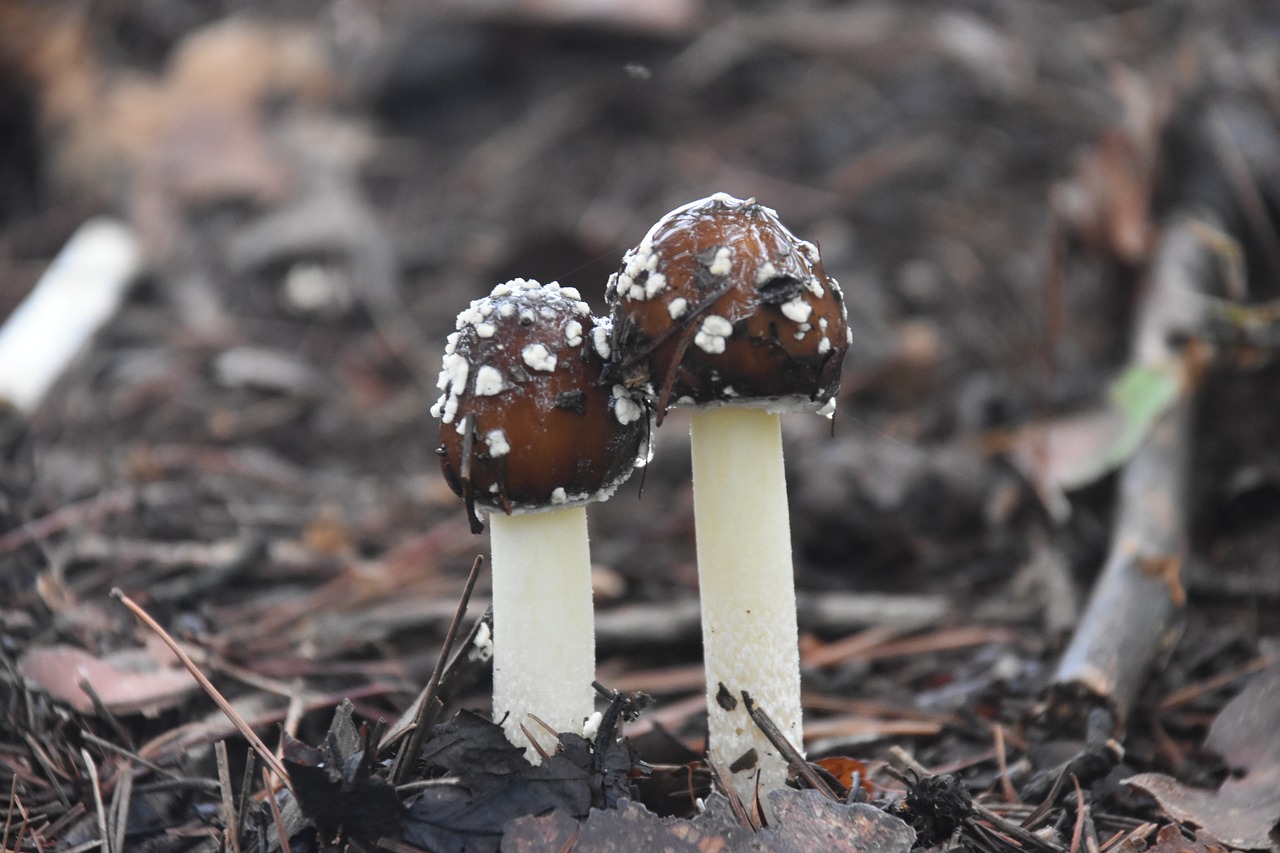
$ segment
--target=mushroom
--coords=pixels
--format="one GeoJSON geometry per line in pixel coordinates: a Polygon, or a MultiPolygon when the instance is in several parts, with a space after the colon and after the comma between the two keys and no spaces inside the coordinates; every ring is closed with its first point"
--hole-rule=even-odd
{"type": "Polygon", "coordinates": [[[693,406],[691,429],[696,534],[709,717],[709,758],[732,777],[734,789],[750,804],[758,785],[766,791],[786,783],[787,763],[753,723],[741,698],[745,690],[798,750],[802,747],[797,621],[779,413],[790,412],[833,413],[843,358],[850,342],[845,305],[837,282],[825,273],[816,246],[796,238],[768,207],[720,193],[673,210],[657,222],[637,247],[627,252],[607,291],[614,322],[614,368],[631,387],[651,380],[657,389],[657,423],[671,405],[693,406]]]}
{"type": "Polygon", "coordinates": [[[648,414],[644,402],[625,388],[602,380],[609,339],[609,320],[594,320],[575,288],[517,279],[496,286],[488,297],[474,301],[457,317],[456,330],[448,337],[438,385],[442,393],[431,413],[441,420],[441,467],[447,483],[465,500],[473,532],[483,531],[476,507],[490,512],[494,628],[494,715],[513,744],[551,751],[529,741],[530,734],[555,746],[530,719],[531,714],[557,732],[578,731],[593,710],[594,640],[590,570],[585,503],[606,499],[647,457],[648,414]]]}

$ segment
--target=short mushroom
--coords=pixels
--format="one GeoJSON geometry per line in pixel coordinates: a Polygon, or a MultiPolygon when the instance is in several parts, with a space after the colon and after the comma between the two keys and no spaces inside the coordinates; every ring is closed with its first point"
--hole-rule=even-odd
{"type": "Polygon", "coordinates": [[[593,709],[594,635],[585,503],[608,498],[646,454],[648,415],[643,401],[602,379],[609,338],[609,320],[594,321],[576,289],[515,278],[464,309],[448,339],[438,385],[443,393],[431,412],[441,420],[441,467],[449,486],[465,500],[474,533],[482,530],[476,507],[490,511],[494,623],[494,715],[514,745],[530,746],[526,731],[544,746],[555,746],[530,713],[558,732],[579,731],[593,709]]]}
{"type": "Polygon", "coordinates": [[[765,791],[785,784],[787,764],[748,716],[740,695],[745,690],[797,749],[802,747],[797,621],[779,412],[833,412],[843,358],[850,343],[844,299],[835,280],[825,274],[816,246],[792,236],[769,208],[721,193],[676,209],[662,218],[624,259],[607,290],[614,321],[615,370],[633,387],[650,380],[656,388],[658,424],[670,405],[692,406],[692,444],[695,523],[710,726],[709,756],[723,772],[731,772],[735,789],[750,804],[757,785],[765,791]]]}

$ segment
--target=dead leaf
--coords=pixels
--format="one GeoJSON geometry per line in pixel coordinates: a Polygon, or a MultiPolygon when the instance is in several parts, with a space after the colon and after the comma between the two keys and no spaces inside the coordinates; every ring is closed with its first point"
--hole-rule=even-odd
{"type": "Polygon", "coordinates": [[[1280,707],[1280,666],[1273,666],[1257,675],[1244,690],[1222,710],[1211,727],[1204,745],[1222,756],[1233,771],[1217,791],[1190,788],[1163,774],[1147,773],[1125,779],[1125,783],[1144,790],[1156,799],[1163,810],[1176,820],[1193,822],[1225,845],[1247,849],[1261,849],[1280,845],[1277,824],[1280,820],[1280,707]]]}
{"type": "Polygon", "coordinates": [[[196,690],[198,685],[186,669],[161,662],[148,649],[131,649],[100,658],[83,649],[67,645],[56,645],[33,649],[19,660],[20,672],[58,700],[65,702],[81,713],[90,714],[95,712],[92,698],[79,686],[86,681],[107,710],[115,714],[141,713],[146,716],[153,716],[180,703],[196,690]]]}
{"type": "Polygon", "coordinates": [[[874,784],[869,779],[869,769],[865,762],[842,756],[833,756],[816,760],[815,764],[830,773],[847,789],[852,788],[854,773],[858,775],[859,785],[870,796],[874,796],[878,793],[874,784]]]}
{"type": "Polygon", "coordinates": [[[404,819],[404,810],[391,784],[373,775],[373,753],[367,750],[366,733],[358,730],[352,718],[353,706],[348,699],[336,710],[328,734],[317,749],[283,734],[285,765],[303,814],[315,822],[322,834],[331,837],[340,827],[353,838],[374,840],[398,834],[404,819]]]}
{"type": "Polygon", "coordinates": [[[571,849],[577,853],[621,853],[639,850],[663,850],[672,853],[728,853],[759,850],[763,853],[805,853],[818,850],[838,853],[908,853],[916,835],[905,823],[867,804],[844,804],[827,799],[815,791],[782,789],[768,794],[777,815],[777,826],[756,833],[736,823],[727,800],[719,793],[707,798],[705,810],[692,820],[661,817],[635,803],[623,800],[615,810],[594,810],[581,825],[562,814],[522,818],[508,824],[501,848],[504,853],[533,853],[546,850],[571,849]]]}
{"type": "Polygon", "coordinates": [[[833,801],[812,790],[795,791],[786,789],[769,793],[769,798],[775,809],[779,826],[771,831],[775,836],[765,849],[776,851],[830,851],[834,853],[904,853],[914,846],[917,834],[903,821],[867,804],[845,804],[833,801]]]}
{"type": "Polygon", "coordinates": [[[1125,464],[1141,446],[1159,419],[1178,399],[1183,384],[1180,362],[1151,364],[1133,364],[1124,369],[1111,383],[1108,402],[1105,406],[1028,428],[1015,436],[1012,442],[1013,460],[1029,479],[1042,488],[1072,490],[1092,483],[1125,464]]]}
{"type": "Polygon", "coordinates": [[[1153,844],[1149,847],[1146,853],[1227,853],[1227,848],[1219,844],[1201,830],[1197,830],[1194,840],[1189,841],[1183,834],[1181,827],[1175,824],[1169,824],[1160,829],[1153,844]]]}
{"type": "Polygon", "coordinates": [[[1123,420],[1119,413],[1107,408],[1099,408],[1027,427],[1014,435],[1007,442],[999,437],[993,440],[992,447],[996,452],[1008,446],[1014,464],[1033,482],[1049,488],[1069,490],[1096,480],[1109,472],[1104,461],[1107,447],[1115,443],[1124,430],[1123,420]]]}
{"type": "MultiPolygon", "coordinates": [[[[623,802],[629,791],[629,777],[633,759],[626,744],[613,741],[594,752],[589,742],[575,734],[562,734],[557,752],[538,765],[532,765],[524,758],[524,750],[509,744],[500,726],[474,714],[462,711],[451,721],[435,728],[419,759],[430,775],[444,775],[454,781],[449,784],[426,788],[409,803],[404,841],[425,849],[456,852],[497,850],[507,824],[526,815],[559,815],[573,824],[586,817],[592,808],[623,802]]],[[[541,826],[536,831],[543,834],[557,830],[541,826]]]]}

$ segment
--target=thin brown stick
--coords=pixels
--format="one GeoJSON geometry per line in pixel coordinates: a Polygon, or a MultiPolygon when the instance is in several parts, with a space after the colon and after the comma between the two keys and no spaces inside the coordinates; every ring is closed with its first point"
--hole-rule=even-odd
{"type": "MultiPolygon", "coordinates": [[[[1000,815],[975,800],[972,804],[973,816],[966,818],[966,823],[972,824],[977,819],[987,822],[999,832],[1019,842],[1024,846],[1057,853],[1063,853],[1063,848],[1045,840],[1000,815]]],[[[919,777],[932,775],[929,770],[905,750],[898,746],[894,746],[889,749],[890,766],[908,771],[919,777]]],[[[909,781],[903,776],[904,781],[909,781]]]]}
{"type": "Polygon", "coordinates": [[[179,774],[165,768],[154,762],[144,758],[131,750],[100,737],[82,728],[79,735],[86,741],[104,750],[112,752],[127,758],[132,762],[142,766],[153,772],[171,779],[180,779],[179,774]]]}
{"type": "Polygon", "coordinates": [[[238,824],[233,795],[226,744],[226,740],[220,740],[214,744],[219,785],[223,826],[223,843],[229,845],[233,853],[240,853],[238,837],[238,824]]]}
{"type": "Polygon", "coordinates": [[[70,808],[72,804],[61,784],[58,777],[68,781],[71,777],[55,763],[53,759],[30,732],[23,732],[22,737],[38,763],[45,772],[48,781],[63,807],[70,808]]]}
{"type": "Polygon", "coordinates": [[[973,625],[942,629],[917,636],[879,642],[852,655],[844,655],[841,660],[856,658],[864,661],[889,659],[936,652],[954,651],[975,646],[1016,643],[1019,637],[1018,632],[1004,626],[989,626],[973,625]]]}
{"type": "Polygon", "coordinates": [[[1112,839],[1102,846],[1101,853],[1108,853],[1118,845],[1127,842],[1133,842],[1144,841],[1153,832],[1158,829],[1158,825],[1153,823],[1142,823],[1121,837],[1112,839]]]}
{"type": "Polygon", "coordinates": [[[909,771],[920,777],[932,775],[931,771],[922,764],[912,755],[903,748],[895,745],[889,748],[889,764],[896,769],[909,771]]]}
{"type": "Polygon", "coordinates": [[[68,827],[82,818],[86,810],[84,802],[78,802],[59,817],[51,823],[42,828],[41,833],[46,837],[55,838],[61,835],[68,827]]]}
{"type": "MultiPolygon", "coordinates": [[[[159,757],[166,756],[172,757],[199,744],[210,744],[231,733],[222,728],[210,726],[204,720],[182,724],[161,734],[140,748],[141,754],[159,757]]],[[[368,697],[403,693],[402,688],[396,685],[384,684],[374,684],[343,689],[333,693],[317,695],[307,701],[307,710],[332,709],[346,699],[354,701],[368,697]]],[[[284,708],[259,711],[253,718],[252,727],[262,727],[282,721],[286,712],[284,708]]],[[[228,720],[231,729],[237,731],[234,723],[228,720]]]]}
{"type": "MultiPolygon", "coordinates": [[[[393,785],[403,784],[404,778],[420,750],[428,728],[427,723],[433,714],[439,688],[446,664],[452,652],[483,562],[483,556],[478,555],[474,560],[452,620],[445,636],[431,675],[421,694],[415,701],[412,726],[408,729],[409,739],[398,754],[392,773],[393,785]]],[[[399,724],[384,736],[381,746],[385,746],[399,736],[391,734],[399,724]]]]}
{"type": "Polygon", "coordinates": [[[19,804],[19,809],[23,819],[19,829],[17,838],[14,843],[14,850],[22,850],[24,845],[28,831],[30,831],[30,817],[26,809],[19,804]]]}
{"type": "Polygon", "coordinates": [[[943,764],[935,765],[932,769],[935,774],[942,775],[954,775],[964,770],[998,759],[995,748],[982,752],[972,753],[943,764]]]}
{"type": "Polygon", "coordinates": [[[283,822],[283,816],[275,795],[270,772],[267,767],[263,767],[262,774],[265,795],[272,814],[274,824],[276,829],[281,851],[290,850],[289,840],[283,822]]]}
{"type": "Polygon", "coordinates": [[[1056,802],[1059,793],[1066,777],[1065,768],[1056,778],[1049,792],[1044,798],[1021,822],[1022,827],[1029,830],[1033,830],[1039,826],[1040,822],[1045,820],[1056,802]]]}
{"type": "Polygon", "coordinates": [[[287,772],[273,753],[202,672],[190,657],[164,628],[157,623],[147,612],[121,590],[117,588],[112,590],[112,597],[122,602],[130,611],[162,640],[182,663],[241,735],[246,739],[266,765],[275,773],[284,785],[292,791],[287,772]]]}
{"type": "Polygon", "coordinates": [[[118,738],[131,749],[135,747],[132,736],[125,728],[118,719],[105,704],[91,683],[88,679],[81,679],[77,682],[80,689],[88,695],[93,706],[95,714],[106,721],[118,738]]]}
{"type": "Polygon", "coordinates": [[[621,693],[628,693],[642,691],[651,695],[688,693],[705,690],[705,667],[699,662],[694,664],[670,666],[647,670],[632,669],[614,674],[613,670],[601,667],[598,673],[614,689],[621,693]]]}
{"type": "Polygon", "coordinates": [[[249,827],[249,823],[243,820],[243,816],[249,814],[248,808],[252,795],[252,788],[253,778],[256,772],[255,752],[251,749],[246,751],[244,772],[242,778],[242,788],[236,813],[242,817],[240,830],[237,836],[237,843],[242,844],[246,841],[246,832],[249,827]]]}
{"type": "Polygon", "coordinates": [[[571,836],[565,842],[558,853],[570,853],[576,844],[581,831],[581,824],[575,823],[571,836]]]}
{"type": "Polygon", "coordinates": [[[873,649],[883,645],[888,641],[898,637],[903,633],[902,629],[892,626],[881,625],[870,627],[816,649],[804,655],[802,661],[804,667],[819,668],[861,657],[873,649]]]}
{"type": "Polygon", "coordinates": [[[0,556],[4,556],[30,543],[44,540],[65,529],[81,526],[127,510],[132,506],[136,498],[136,491],[130,487],[99,494],[82,501],[64,506],[8,532],[0,536],[0,556]]]}
{"type": "Polygon", "coordinates": [[[1001,795],[1006,803],[1015,803],[1019,801],[1017,794],[1009,778],[1004,730],[1003,725],[997,724],[992,727],[1001,789],[1001,795]]]}
{"type": "MultiPolygon", "coordinates": [[[[540,757],[540,761],[545,761],[550,757],[544,748],[532,735],[530,731],[524,723],[520,723],[519,728],[523,735],[540,757]]],[[[549,727],[542,721],[535,716],[530,714],[533,719],[554,735],[555,731],[549,727]]]]}
{"type": "Polygon", "coordinates": [[[726,783],[724,775],[715,762],[708,760],[707,764],[715,789],[721,792],[729,801],[730,807],[739,825],[755,830],[760,828],[758,821],[753,819],[733,786],[726,783]]]}
{"type": "MultiPolygon", "coordinates": [[[[11,789],[3,833],[0,837],[0,844],[7,844],[8,842],[15,806],[18,801],[17,792],[18,777],[15,773],[11,779],[11,789]]],[[[21,849],[19,845],[15,845],[15,849],[21,849]]]]}
{"type": "Polygon", "coordinates": [[[874,699],[857,699],[838,695],[805,690],[801,693],[805,710],[818,710],[835,713],[851,714],[893,720],[913,720],[940,724],[944,724],[954,719],[954,714],[925,711],[915,708],[901,706],[893,702],[874,699]]]}
{"type": "Polygon", "coordinates": [[[1100,853],[1104,853],[1127,834],[1125,829],[1118,830],[1100,846],[1100,853]]]}
{"type": "Polygon", "coordinates": [[[1266,668],[1274,662],[1274,658],[1264,655],[1252,659],[1241,666],[1218,674],[1206,680],[1186,686],[1165,696],[1156,706],[1156,712],[1167,712],[1190,702],[1206,694],[1221,689],[1246,676],[1266,668]]]}
{"type": "Polygon", "coordinates": [[[429,851],[396,839],[390,838],[382,838],[377,841],[378,849],[389,851],[389,853],[431,853],[429,851]]]}
{"type": "Polygon", "coordinates": [[[840,800],[823,779],[812,770],[807,761],[783,734],[765,711],[756,704],[747,691],[743,690],[741,694],[745,709],[752,720],[770,742],[788,762],[789,766],[811,787],[833,801],[840,800]]]}
{"type": "MultiPolygon", "coordinates": [[[[1063,853],[1063,848],[1044,839],[1024,829],[1016,823],[1005,818],[984,805],[974,802],[973,809],[976,817],[991,824],[996,830],[1016,840],[1025,847],[1030,847],[1054,853],[1063,853]]],[[[966,820],[973,821],[973,817],[966,820]]]]}
{"type": "Polygon", "coordinates": [[[804,736],[807,742],[812,742],[820,739],[875,735],[883,737],[928,737],[935,736],[943,729],[943,723],[923,720],[887,720],[879,717],[851,714],[805,722],[804,736]]]}

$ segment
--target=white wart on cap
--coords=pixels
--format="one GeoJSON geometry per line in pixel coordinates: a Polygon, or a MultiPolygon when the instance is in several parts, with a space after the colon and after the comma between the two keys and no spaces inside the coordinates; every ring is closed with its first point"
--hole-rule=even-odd
{"type": "Polygon", "coordinates": [[[488,297],[475,301],[457,317],[456,331],[449,336],[438,384],[442,393],[431,413],[441,420],[440,466],[450,487],[467,501],[473,527],[477,527],[476,504],[508,514],[579,505],[608,497],[630,474],[643,451],[648,421],[643,403],[628,390],[603,379],[605,362],[596,343],[607,342],[609,320],[596,321],[575,289],[516,278],[495,287],[488,297]]]}
{"type": "Polygon", "coordinates": [[[613,349],[621,371],[634,386],[648,379],[658,390],[659,423],[669,405],[746,405],[777,411],[818,411],[829,407],[839,388],[841,364],[850,342],[845,303],[837,282],[825,273],[816,245],[796,238],[767,206],[719,193],[673,210],[656,223],[639,245],[625,254],[621,270],[610,279],[607,293],[614,321],[613,349]]]}

